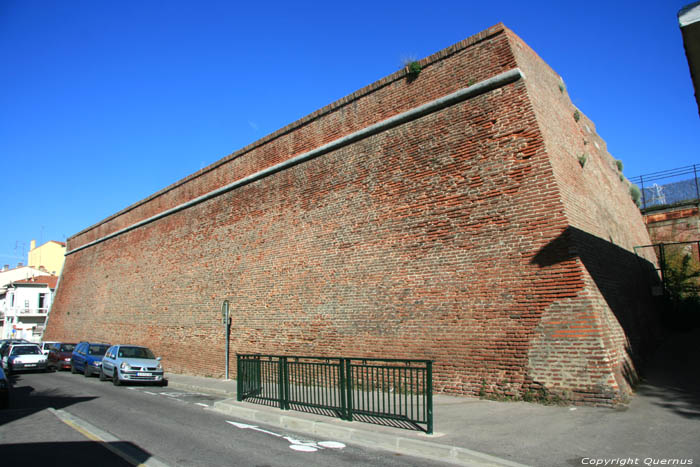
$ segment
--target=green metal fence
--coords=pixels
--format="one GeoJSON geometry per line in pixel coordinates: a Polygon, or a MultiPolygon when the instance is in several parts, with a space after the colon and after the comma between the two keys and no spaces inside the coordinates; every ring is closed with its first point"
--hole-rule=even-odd
{"type": "Polygon", "coordinates": [[[428,433],[433,433],[432,380],[432,362],[428,360],[345,358],[245,354],[237,354],[237,397],[239,401],[247,400],[277,406],[283,410],[296,409],[315,409],[346,420],[363,419],[370,421],[374,419],[402,422],[428,433]]]}

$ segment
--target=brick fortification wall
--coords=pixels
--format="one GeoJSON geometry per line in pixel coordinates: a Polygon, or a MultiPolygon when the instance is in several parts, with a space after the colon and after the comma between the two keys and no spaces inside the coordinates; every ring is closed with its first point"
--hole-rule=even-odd
{"type": "Polygon", "coordinates": [[[645,346],[646,326],[652,314],[648,288],[655,279],[652,264],[633,255],[632,246],[650,244],[641,218],[590,120],[573,118],[574,108],[560,85],[560,78],[512,32],[499,24],[421,61],[420,76],[411,80],[403,69],[286,127],[70,238],[65,266],[48,324],[46,339],[126,342],[151,346],[172,372],[222,376],[225,337],[219,320],[222,300],[230,299],[233,318],[230,352],[434,359],[435,390],[458,394],[519,394],[539,387],[584,402],[609,404],[623,398],[634,375],[634,356],[645,346]],[[341,139],[315,156],[131,229],[132,225],[264,169],[341,139]],[[357,132],[465,88],[468,96],[358,136],[357,132]],[[484,83],[507,72],[516,77],[484,88],[484,83]],[[577,161],[580,152],[589,153],[585,168],[577,161]]]}

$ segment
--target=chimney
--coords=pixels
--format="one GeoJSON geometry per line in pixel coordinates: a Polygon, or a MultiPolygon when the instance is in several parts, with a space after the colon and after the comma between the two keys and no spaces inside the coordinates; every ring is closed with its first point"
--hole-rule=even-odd
{"type": "Polygon", "coordinates": [[[36,242],[35,240],[31,240],[30,243],[30,251],[34,250],[36,247],[36,242]]]}
{"type": "Polygon", "coordinates": [[[18,262],[17,265],[18,268],[23,267],[23,263],[22,262],[18,262]]]}
{"type": "Polygon", "coordinates": [[[6,271],[9,270],[9,265],[7,264],[5,264],[2,269],[2,271],[6,271]]]}

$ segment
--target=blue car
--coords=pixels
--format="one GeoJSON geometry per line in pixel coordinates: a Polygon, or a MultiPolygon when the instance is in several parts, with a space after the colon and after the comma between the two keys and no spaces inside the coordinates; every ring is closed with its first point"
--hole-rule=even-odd
{"type": "Polygon", "coordinates": [[[100,380],[104,381],[110,377],[115,387],[127,382],[145,382],[163,386],[167,385],[167,381],[164,378],[164,373],[163,368],[160,362],[161,358],[156,358],[150,349],[141,346],[125,345],[114,345],[108,349],[102,361],[102,365],[100,373],[100,380]]]}
{"type": "Polygon", "coordinates": [[[102,359],[110,344],[86,342],[80,342],[74,349],[71,356],[71,373],[82,373],[87,377],[94,374],[100,374],[102,359]]]}

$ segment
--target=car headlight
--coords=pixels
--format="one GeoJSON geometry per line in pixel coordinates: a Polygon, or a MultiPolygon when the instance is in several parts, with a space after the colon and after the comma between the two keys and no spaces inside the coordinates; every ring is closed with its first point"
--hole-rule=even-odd
{"type": "Polygon", "coordinates": [[[156,367],[157,370],[163,370],[163,367],[161,363],[159,362],[156,367]]]}
{"type": "Polygon", "coordinates": [[[131,368],[130,365],[126,362],[122,362],[120,366],[121,369],[124,370],[128,371],[132,369],[131,368]]]}
{"type": "Polygon", "coordinates": [[[101,361],[99,361],[95,360],[97,361],[93,361],[92,360],[91,365],[98,367],[101,366],[101,361]]]}

